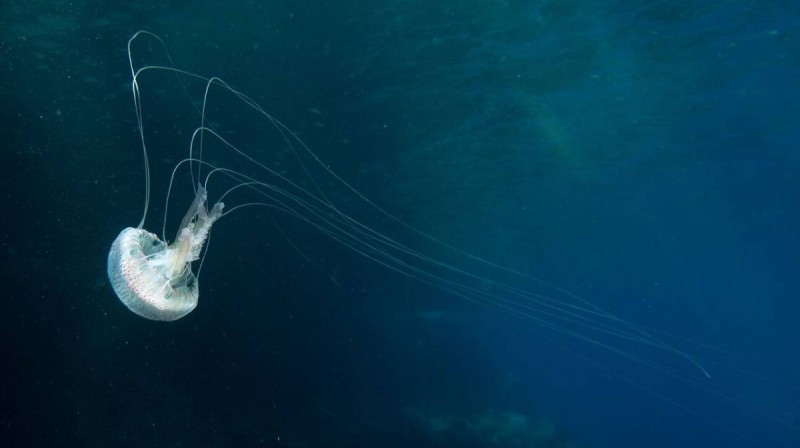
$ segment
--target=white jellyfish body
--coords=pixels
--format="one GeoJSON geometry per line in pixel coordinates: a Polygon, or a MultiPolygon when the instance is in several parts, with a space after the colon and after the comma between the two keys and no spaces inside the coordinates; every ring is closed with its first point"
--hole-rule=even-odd
{"type": "Polygon", "coordinates": [[[110,282],[119,299],[133,312],[145,318],[160,321],[173,321],[185,316],[196,307],[198,299],[198,282],[191,268],[191,262],[198,260],[212,224],[222,215],[223,203],[216,203],[210,212],[206,208],[206,190],[199,187],[195,198],[180,226],[176,240],[172,244],[168,244],[156,235],[141,228],[125,228],[114,241],[108,255],[107,270],[110,282]]]}

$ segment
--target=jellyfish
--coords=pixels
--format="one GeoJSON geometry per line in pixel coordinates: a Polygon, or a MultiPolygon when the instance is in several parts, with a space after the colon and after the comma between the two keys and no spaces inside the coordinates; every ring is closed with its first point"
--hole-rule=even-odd
{"type": "Polygon", "coordinates": [[[197,307],[200,289],[198,278],[212,226],[233,212],[252,207],[259,207],[288,216],[371,261],[403,276],[491,310],[591,344],[641,362],[650,363],[622,348],[618,342],[632,343],[667,352],[686,360],[708,377],[707,371],[692,357],[643,326],[622,319],[581,297],[540,279],[463,250],[421,230],[389,212],[351,185],[320,159],[299,136],[250,97],[219,78],[200,75],[175,67],[161,37],[146,31],[139,31],[130,38],[127,48],[132,80],[131,86],[145,170],[145,197],[142,217],[138,226],[124,229],[114,241],[108,255],[107,274],[116,295],[125,306],[139,316],[156,321],[173,321],[184,317],[197,307]],[[166,194],[162,232],[160,236],[145,229],[151,197],[151,175],[143,113],[142,79],[155,71],[176,77],[197,114],[197,125],[187,136],[188,155],[173,166],[166,194]],[[278,135],[290,157],[294,157],[300,167],[301,176],[293,177],[264,162],[230,137],[231,133],[209,117],[211,93],[224,95],[248,112],[253,123],[270,128],[278,135]],[[180,174],[190,179],[194,197],[178,227],[173,242],[167,241],[166,228],[171,193],[180,174]],[[140,39],[149,39],[162,49],[168,64],[136,66],[133,55],[134,47],[140,39]],[[382,217],[402,232],[389,234],[365,222],[342,206],[345,202],[382,217]],[[504,279],[510,277],[538,284],[554,293],[536,292],[504,279]],[[204,153],[212,142],[228,158],[226,162],[211,160],[204,153]],[[193,97],[187,85],[191,82],[199,84],[201,94],[193,97]],[[345,193],[345,200],[328,192],[329,184],[345,193]],[[447,260],[433,254],[449,252],[447,260]],[[479,266],[484,270],[471,269],[464,265],[479,266]],[[209,196],[216,198],[209,210],[209,196]],[[199,263],[197,276],[192,270],[199,263]],[[324,180],[313,172],[323,173],[324,180]],[[225,210],[224,203],[233,204],[225,210]]]}

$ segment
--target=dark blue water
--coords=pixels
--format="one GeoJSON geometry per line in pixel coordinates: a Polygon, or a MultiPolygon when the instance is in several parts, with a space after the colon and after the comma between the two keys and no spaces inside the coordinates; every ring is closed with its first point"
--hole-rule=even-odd
{"type": "MultiPolygon", "coordinates": [[[[0,322],[0,434],[4,446],[569,447],[800,447],[799,253],[800,153],[800,7],[794,2],[563,2],[395,1],[378,2],[157,2],[40,4],[13,0],[0,5],[0,113],[3,141],[0,235],[4,308],[0,322]],[[335,172],[392,214],[452,245],[548,281],[651,331],[702,364],[711,378],[677,354],[607,337],[608,349],[510,317],[397,275],[286,216],[244,209],[216,225],[202,275],[200,305],[190,316],[171,324],[146,321],[125,310],[106,281],[105,256],[117,232],[140,221],[144,196],[141,150],[130,86],[126,40],[141,28],[161,35],[177,67],[229,81],[293,130],[335,172]]],[[[145,124],[153,172],[153,199],[146,227],[160,233],[168,175],[186,155],[204,85],[160,73],[142,79],[145,124]]],[[[492,278],[565,301],[570,297],[542,283],[488,268],[407,232],[312,166],[321,190],[354,217],[425,252],[492,278]]],[[[220,91],[211,98],[213,124],[255,158],[311,187],[284,144],[257,115],[220,91]]],[[[190,180],[181,175],[166,233],[171,236],[190,198],[190,180]]],[[[136,65],[169,63],[162,48],[149,39],[135,48],[136,65]]],[[[237,160],[218,147],[208,160],[236,167],[237,160]]]]}

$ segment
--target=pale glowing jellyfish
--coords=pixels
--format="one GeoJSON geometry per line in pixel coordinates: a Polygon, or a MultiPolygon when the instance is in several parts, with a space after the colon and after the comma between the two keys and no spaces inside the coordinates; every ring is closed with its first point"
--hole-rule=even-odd
{"type": "Polygon", "coordinates": [[[144,214],[138,227],[124,229],[114,242],[108,257],[108,276],[118,297],[132,312],[149,319],[167,321],[179,319],[195,309],[198,298],[198,281],[192,270],[192,263],[199,260],[211,227],[217,220],[242,207],[264,207],[293,217],[357,253],[406,277],[486,307],[497,313],[512,316],[562,334],[577,338],[641,362],[650,363],[622,349],[619,342],[626,341],[669,352],[686,359],[707,375],[705,371],[692,357],[664,342],[640,326],[622,320],[577,296],[538,279],[471,254],[448,244],[404,222],[373,202],[330,169],[291,130],[269,114],[256,102],[218,78],[201,76],[169,65],[135,67],[131,50],[136,41],[142,38],[154,39],[163,47],[161,38],[141,30],[128,42],[133,94],[145,163],[146,187],[144,214]],[[175,241],[167,243],[165,228],[160,237],[143,229],[150,199],[150,172],[143,120],[140,78],[154,71],[170,73],[177,77],[196,109],[199,125],[187,136],[188,156],[174,166],[167,194],[167,204],[177,171],[188,168],[196,196],[177,230],[175,241]],[[259,120],[259,125],[274,130],[302,168],[302,179],[293,178],[264,163],[228,138],[228,130],[211,123],[207,113],[209,93],[212,89],[221,91],[259,120]],[[390,221],[408,236],[381,232],[342,210],[341,199],[333,199],[326,191],[329,185],[335,185],[347,194],[346,201],[390,221]],[[221,166],[203,158],[204,140],[220,145],[235,162],[221,166]],[[499,278],[513,277],[540,284],[554,293],[550,295],[533,292],[499,278]],[[204,83],[203,98],[193,98],[185,87],[186,82],[204,83]],[[494,277],[464,266],[477,265],[497,273],[494,277]],[[208,191],[214,191],[217,199],[211,210],[207,209],[208,191]],[[448,251],[448,261],[430,254],[448,251]],[[223,214],[223,198],[233,205],[223,214]],[[312,168],[323,174],[325,182],[312,174],[312,168]],[[239,195],[258,199],[235,201],[239,195]],[[465,261],[459,265],[450,259],[465,261]]]}

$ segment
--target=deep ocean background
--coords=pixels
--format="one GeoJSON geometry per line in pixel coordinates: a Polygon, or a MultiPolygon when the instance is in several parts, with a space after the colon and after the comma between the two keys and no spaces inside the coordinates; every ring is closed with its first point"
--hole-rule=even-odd
{"type": "MultiPolygon", "coordinates": [[[[800,281],[800,118],[800,3],[789,1],[417,1],[47,2],[6,0],[0,6],[0,125],[2,129],[0,252],[3,310],[0,314],[0,438],[2,446],[165,447],[204,446],[380,447],[800,447],[800,281]],[[305,260],[267,218],[248,211],[217,224],[201,279],[201,304],[187,318],[168,324],[147,321],[130,313],[115,297],[104,272],[108,246],[123,227],[137,225],[143,207],[143,169],[131,93],[126,41],[139,28],[161,35],[178,67],[220,77],[251,96],[293,130],[338,174],[393,214],[455,246],[551,282],[638,324],[672,335],[670,341],[698,358],[712,375],[711,380],[674,355],[624,346],[637,356],[671,366],[681,379],[597,347],[506,317],[396,275],[286,218],[279,227],[317,266],[305,260]]],[[[154,198],[149,223],[159,232],[166,175],[183,156],[197,118],[173,78],[155,76],[146,83],[154,198]]],[[[255,141],[258,128],[248,117],[218,116],[242,142],[255,141]]],[[[152,42],[139,48],[139,64],[164,64],[164,55],[152,42]]],[[[385,230],[386,220],[348,203],[369,224],[385,230]]],[[[555,292],[532,281],[523,287],[546,294],[555,292]]],[[[176,193],[176,208],[190,200],[185,191],[176,193]]],[[[418,247],[442,257],[436,248],[417,240],[418,247]]]]}

